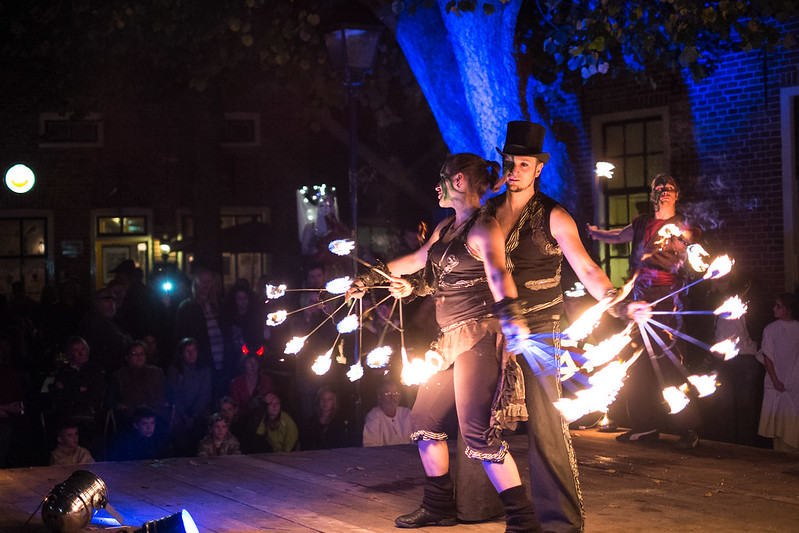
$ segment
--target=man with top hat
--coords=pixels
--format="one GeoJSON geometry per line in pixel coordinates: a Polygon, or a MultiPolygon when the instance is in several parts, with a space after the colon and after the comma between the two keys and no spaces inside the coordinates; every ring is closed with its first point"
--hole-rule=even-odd
{"type": "MultiPolygon", "coordinates": [[[[630,224],[622,228],[603,230],[588,224],[588,234],[594,239],[613,244],[632,242],[629,266],[630,275],[637,273],[633,288],[633,299],[655,302],[679,289],[685,282],[683,267],[686,255],[687,245],[698,237],[698,228],[690,227],[676,209],[680,188],[672,176],[660,173],[652,180],[650,198],[652,212],[636,216],[630,224]],[[676,226],[682,231],[678,238],[664,238],[658,232],[668,224],[676,226]]],[[[659,430],[665,425],[663,403],[660,391],[666,383],[660,384],[650,357],[640,357],[629,370],[623,393],[631,426],[631,430],[616,436],[619,442],[649,441],[659,439],[659,430]]],[[[676,446],[685,449],[696,448],[699,439],[696,430],[700,421],[699,415],[692,403],[670,418],[681,437],[676,446]]],[[[682,310],[682,303],[678,294],[657,303],[652,310],[659,311],[682,310]]],[[[664,380],[682,381],[681,376],[675,374],[675,366],[666,363],[661,370],[664,380]]],[[[666,315],[660,318],[669,326],[678,329],[682,326],[679,316],[666,315]]],[[[664,337],[663,342],[679,358],[680,351],[675,338],[664,337]]],[[[655,364],[666,357],[655,342],[655,364]]]]}
{"type": "MultiPolygon", "coordinates": [[[[561,264],[564,256],[589,293],[598,300],[613,295],[615,290],[607,276],[591,258],[583,246],[574,220],[560,204],[540,191],[539,177],[550,156],[542,150],[546,129],[541,125],[525,121],[508,122],[505,143],[502,149],[497,148],[503,159],[503,180],[506,188],[505,192],[488,200],[484,208],[497,219],[506,239],[506,261],[517,288],[528,327],[532,333],[558,333],[564,305],[561,283],[561,264]]],[[[532,500],[544,531],[578,532],[584,529],[584,513],[575,458],[567,423],[552,403],[562,394],[558,376],[536,376],[525,359],[520,357],[518,361],[524,375],[525,401],[528,412],[527,426],[532,500]]]]}

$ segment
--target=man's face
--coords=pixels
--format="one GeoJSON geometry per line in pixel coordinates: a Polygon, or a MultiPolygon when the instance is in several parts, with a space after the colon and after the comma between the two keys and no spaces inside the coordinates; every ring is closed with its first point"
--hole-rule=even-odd
{"type": "Polygon", "coordinates": [[[106,318],[113,318],[116,313],[116,302],[114,297],[110,292],[99,297],[95,300],[95,306],[98,313],[102,316],[106,318]]]}
{"type": "Polygon", "coordinates": [[[198,353],[197,346],[193,344],[187,344],[183,350],[184,362],[190,364],[196,364],[198,357],[198,353]]]}
{"type": "Polygon", "coordinates": [[[89,358],[89,351],[87,346],[82,342],[74,342],[67,347],[67,359],[73,366],[80,367],[87,363],[89,358]]]}
{"type": "Polygon", "coordinates": [[[657,211],[662,207],[668,205],[674,206],[679,196],[679,192],[670,184],[665,184],[661,185],[658,185],[653,189],[651,198],[655,211],[657,211]]]}
{"type": "Polygon", "coordinates": [[[210,298],[214,287],[214,276],[212,272],[204,271],[199,273],[195,283],[196,283],[196,295],[198,301],[205,302],[210,298]]]}
{"type": "Polygon", "coordinates": [[[395,416],[400,400],[400,393],[396,386],[391,386],[383,388],[378,394],[378,404],[380,408],[386,415],[391,417],[395,416]]]}
{"type": "Polygon", "coordinates": [[[134,427],[137,431],[139,435],[145,438],[150,438],[154,434],[156,421],[154,417],[145,417],[134,423],[134,427]]]}
{"type": "Polygon", "coordinates": [[[512,193],[525,191],[533,187],[536,179],[540,175],[543,165],[536,157],[528,156],[519,156],[503,155],[503,177],[504,175],[507,190],[512,193]]]}

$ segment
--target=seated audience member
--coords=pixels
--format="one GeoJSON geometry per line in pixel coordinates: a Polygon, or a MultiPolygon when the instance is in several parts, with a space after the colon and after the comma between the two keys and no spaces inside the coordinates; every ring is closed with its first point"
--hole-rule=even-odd
{"type": "Polygon", "coordinates": [[[244,421],[239,414],[238,406],[230,396],[223,396],[219,401],[219,407],[218,412],[228,420],[229,428],[230,432],[241,441],[241,436],[243,432],[243,427],[244,421]]]}
{"type": "Polygon", "coordinates": [[[54,380],[49,389],[52,397],[53,412],[58,419],[73,419],[86,434],[84,435],[90,443],[95,435],[95,430],[99,415],[102,411],[103,400],[105,393],[105,382],[102,369],[89,362],[89,346],[83,338],[76,336],[68,338],[65,349],[67,362],[55,372],[54,380]]]}
{"type": "Polygon", "coordinates": [[[238,439],[229,432],[229,426],[228,421],[221,413],[215,413],[209,418],[208,433],[200,442],[197,454],[198,457],[211,457],[241,454],[240,445],[238,439]]]}
{"type": "Polygon", "coordinates": [[[314,415],[305,421],[300,438],[302,449],[306,450],[338,448],[352,446],[353,444],[348,420],[338,411],[338,401],[335,392],[328,386],[322,386],[315,394],[314,415]]]}
{"type": "Polygon", "coordinates": [[[109,387],[109,405],[114,409],[118,425],[127,426],[134,409],[144,406],[151,408],[166,420],[165,381],[164,374],[161,368],[146,363],[147,353],[146,344],[142,341],[135,341],[129,345],[126,355],[127,366],[118,369],[114,374],[109,387]]]}
{"type": "Polygon", "coordinates": [[[80,321],[79,330],[81,334],[91,348],[93,362],[102,368],[107,375],[113,375],[114,371],[124,366],[124,354],[127,343],[131,340],[128,334],[122,330],[113,319],[116,313],[115,296],[109,288],[101,288],[95,293],[93,309],[80,321]]]}
{"type": "Polygon", "coordinates": [[[281,410],[281,402],[278,396],[273,393],[269,393],[264,397],[265,408],[255,431],[260,435],[266,435],[270,447],[273,452],[286,452],[296,450],[298,442],[298,429],[293,419],[285,412],[281,410]]]}
{"type": "Polygon", "coordinates": [[[162,459],[171,455],[169,440],[167,433],[158,427],[155,411],[144,406],[134,411],[132,417],[132,426],[124,432],[118,441],[112,454],[112,459],[117,461],[162,459]]]}
{"type": "Polygon", "coordinates": [[[391,381],[386,381],[378,388],[377,397],[378,405],[371,410],[366,416],[363,432],[363,446],[365,447],[401,444],[409,444],[412,431],[410,415],[410,409],[399,405],[400,399],[399,387],[391,381]]]}
{"type": "Polygon", "coordinates": [[[210,367],[198,362],[198,346],[193,338],[185,338],[177,345],[174,363],[167,372],[168,386],[174,409],[171,430],[176,454],[183,456],[193,456],[196,452],[198,444],[206,432],[206,420],[210,413],[212,393],[212,372],[210,367]]]}
{"type": "Polygon", "coordinates": [[[50,465],[73,465],[94,463],[95,460],[87,449],[79,445],[79,430],[77,425],[68,420],[60,423],[57,435],[57,445],[50,455],[50,465]]]}
{"type": "Polygon", "coordinates": [[[261,398],[268,393],[276,391],[271,377],[260,372],[260,357],[253,353],[249,353],[243,361],[244,373],[236,377],[231,381],[230,388],[230,395],[237,404],[239,408],[240,415],[245,419],[250,411],[259,403],[261,398]]]}

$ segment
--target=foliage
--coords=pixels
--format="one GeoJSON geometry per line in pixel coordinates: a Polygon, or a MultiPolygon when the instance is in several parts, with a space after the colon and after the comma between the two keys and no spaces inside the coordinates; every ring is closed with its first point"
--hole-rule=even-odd
{"type": "MultiPolygon", "coordinates": [[[[646,67],[655,64],[674,69],[687,68],[696,81],[710,76],[721,55],[729,51],[767,50],[779,46],[790,48],[796,43],[792,34],[783,32],[781,24],[799,12],[799,0],[762,0],[706,2],[691,0],[645,0],[637,2],[622,0],[524,0],[517,22],[516,49],[520,72],[529,72],[539,82],[548,85],[562,78],[567,89],[574,90],[596,76],[630,73],[642,81],[647,80],[646,67]]],[[[517,0],[449,0],[445,10],[454,17],[470,12],[492,15],[498,4],[517,0]]],[[[426,5],[429,0],[415,0],[407,5],[409,12],[414,12],[419,5],[426,5]]],[[[406,6],[395,0],[392,4],[395,10],[406,6]]]]}
{"type": "MultiPolygon", "coordinates": [[[[306,93],[322,106],[345,101],[340,85],[328,67],[321,27],[336,5],[326,0],[78,0],[70,2],[0,0],[0,52],[6,61],[15,59],[49,74],[54,95],[65,100],[87,95],[87,80],[97,80],[92,85],[110,88],[105,96],[162,98],[184,94],[188,88],[200,92],[231,79],[237,69],[257,69],[269,84],[306,93]]],[[[708,76],[722,54],[730,50],[748,51],[795,45],[793,36],[783,32],[780,24],[799,10],[799,0],[764,0],[705,2],[690,0],[647,0],[633,3],[622,0],[524,0],[517,22],[516,53],[520,73],[527,73],[546,86],[561,78],[572,91],[595,76],[631,73],[646,80],[646,66],[654,62],[672,68],[688,68],[696,80],[708,76]]],[[[405,110],[404,103],[418,106],[421,96],[395,42],[384,38],[373,78],[368,81],[361,97],[376,111],[382,124],[395,123],[405,110]]],[[[491,17],[498,4],[516,0],[450,0],[444,9],[454,17],[470,11],[491,17]]],[[[436,4],[429,0],[364,0],[373,7],[383,5],[398,13],[436,4]]]]}
{"type": "Polygon", "coordinates": [[[640,79],[646,79],[646,67],[654,63],[672,69],[688,69],[695,81],[707,78],[725,52],[769,49],[779,46],[790,47],[795,44],[793,36],[782,32],[780,25],[796,13],[799,2],[792,0],[697,2],[693,0],[653,0],[632,3],[619,0],[592,0],[585,2],[546,0],[529,1],[517,37],[521,61],[529,61],[537,78],[546,84],[559,74],[576,86],[595,76],[607,74],[615,76],[625,72],[633,74],[640,79]]]}
{"type": "MultiPolygon", "coordinates": [[[[161,101],[210,92],[247,78],[258,81],[260,88],[283,90],[306,96],[311,102],[310,110],[344,106],[347,102],[340,80],[327,64],[327,51],[323,40],[324,22],[333,7],[330,1],[302,0],[77,0],[73,2],[54,2],[50,0],[0,1],[0,51],[5,63],[41,72],[51,83],[49,98],[60,102],[63,108],[90,109],[99,101],[161,101]]],[[[408,106],[418,106],[422,97],[398,47],[391,39],[383,39],[375,70],[379,75],[367,80],[361,93],[363,102],[377,112],[378,121],[384,126],[396,122],[408,106]]]]}

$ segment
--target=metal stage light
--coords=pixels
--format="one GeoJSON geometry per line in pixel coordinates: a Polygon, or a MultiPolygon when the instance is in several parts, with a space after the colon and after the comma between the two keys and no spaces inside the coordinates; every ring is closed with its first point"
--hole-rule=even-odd
{"type": "MultiPolygon", "coordinates": [[[[200,533],[189,512],[185,510],[159,519],[146,522],[139,529],[132,526],[124,526],[124,518],[108,503],[108,492],[105,483],[93,473],[85,470],[76,470],[68,479],[54,487],[40,505],[42,506],[42,518],[47,529],[56,533],[72,533],[89,526],[96,510],[105,509],[121,526],[106,528],[105,531],[120,533],[200,533]]],[[[26,523],[36,514],[35,510],[26,523]]]]}
{"type": "Polygon", "coordinates": [[[85,470],[76,470],[68,479],[54,487],[42,503],[42,518],[45,525],[49,530],[59,533],[66,533],[79,530],[85,527],[90,523],[95,511],[104,508],[121,524],[125,523],[122,518],[108,502],[108,493],[105,483],[93,473],[85,470]]]}

